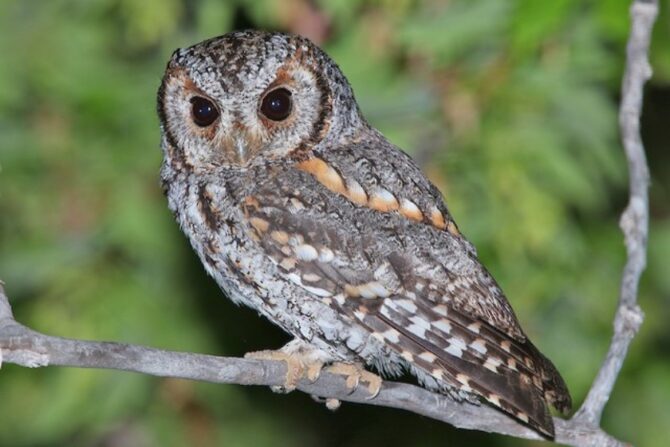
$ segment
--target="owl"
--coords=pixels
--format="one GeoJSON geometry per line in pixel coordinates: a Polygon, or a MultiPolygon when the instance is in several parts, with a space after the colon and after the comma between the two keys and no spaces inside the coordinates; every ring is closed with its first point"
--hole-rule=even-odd
{"type": "Polygon", "coordinates": [[[501,288],[478,260],[474,246],[461,234],[440,193],[409,156],[391,143],[363,118],[347,79],[333,60],[308,40],[295,35],[257,31],[245,31],[226,34],[174,52],[159,89],[158,103],[164,159],[161,170],[162,184],[172,212],[208,272],[233,302],[249,306],[295,338],[280,353],[309,365],[366,365],[389,377],[407,371],[425,388],[460,399],[488,402],[550,438],[555,434],[548,404],[563,412],[570,409],[571,399],[564,381],[554,366],[527,338],[501,288]]]}

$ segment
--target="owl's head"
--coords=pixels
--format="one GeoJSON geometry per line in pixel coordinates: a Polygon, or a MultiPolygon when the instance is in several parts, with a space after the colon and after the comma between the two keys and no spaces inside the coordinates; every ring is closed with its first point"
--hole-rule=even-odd
{"type": "Polygon", "coordinates": [[[163,147],[167,154],[174,154],[192,166],[213,165],[247,166],[257,160],[290,156],[299,157],[321,144],[335,144],[339,138],[352,137],[365,123],[360,114],[348,82],[337,66],[326,54],[307,39],[289,34],[254,31],[235,32],[204,41],[191,47],[175,51],[168,64],[158,95],[158,110],[161,121],[163,147]]]}

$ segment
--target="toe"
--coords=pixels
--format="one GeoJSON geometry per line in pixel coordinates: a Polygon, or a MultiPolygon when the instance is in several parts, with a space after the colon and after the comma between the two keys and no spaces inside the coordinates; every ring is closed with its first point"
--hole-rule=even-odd
{"type": "Polygon", "coordinates": [[[367,383],[367,391],[371,394],[370,399],[376,397],[376,396],[381,388],[382,380],[379,376],[364,369],[361,365],[348,363],[335,363],[328,367],[328,371],[332,373],[345,376],[346,385],[350,392],[354,392],[359,386],[361,381],[367,383]]]}
{"type": "Polygon", "coordinates": [[[305,370],[305,366],[300,358],[298,357],[287,354],[281,351],[266,350],[264,351],[258,351],[245,354],[245,358],[264,360],[281,361],[285,362],[287,369],[285,381],[283,385],[270,387],[275,392],[281,392],[288,393],[296,389],[298,383],[303,376],[305,370]]]}

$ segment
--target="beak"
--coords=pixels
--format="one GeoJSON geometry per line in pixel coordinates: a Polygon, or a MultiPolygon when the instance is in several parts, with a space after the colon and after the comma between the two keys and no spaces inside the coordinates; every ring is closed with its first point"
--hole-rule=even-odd
{"type": "Polygon", "coordinates": [[[232,143],[233,143],[233,151],[235,155],[237,161],[241,164],[246,164],[249,158],[249,154],[248,145],[246,140],[243,136],[238,134],[239,135],[234,136],[232,143]]]}
{"type": "Polygon", "coordinates": [[[263,148],[263,141],[260,135],[237,121],[223,138],[220,144],[221,151],[226,160],[232,163],[240,165],[245,165],[255,157],[263,148]]]}
{"type": "Polygon", "coordinates": [[[220,146],[221,152],[227,161],[240,165],[245,165],[250,159],[254,152],[252,147],[250,147],[247,136],[243,130],[235,130],[221,141],[220,146]]]}

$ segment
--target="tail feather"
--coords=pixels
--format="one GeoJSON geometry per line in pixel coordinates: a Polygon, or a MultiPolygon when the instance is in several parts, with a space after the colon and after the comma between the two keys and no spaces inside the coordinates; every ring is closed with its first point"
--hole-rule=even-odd
{"type": "Polygon", "coordinates": [[[424,314],[424,309],[416,309],[420,313],[409,317],[396,310],[383,307],[378,314],[368,314],[363,322],[378,336],[385,337],[384,342],[411,365],[435,379],[438,384],[444,384],[467,393],[475,394],[546,436],[554,438],[554,426],[547,404],[551,403],[563,412],[570,407],[570,398],[564,383],[552,363],[529,342],[510,341],[505,335],[483,323],[463,327],[468,319],[450,310],[444,323],[435,325],[425,324],[419,326],[420,319],[435,323],[443,316],[424,314]],[[515,363],[507,363],[505,357],[515,359],[515,363]],[[389,327],[394,335],[389,338],[389,327]]]}
{"type": "Polygon", "coordinates": [[[526,341],[529,351],[533,353],[534,357],[540,365],[544,387],[544,399],[562,413],[566,414],[572,409],[572,400],[567,386],[554,364],[545,356],[528,340],[526,341]]]}
{"type": "MultiPolygon", "coordinates": [[[[446,318],[450,325],[433,324],[430,331],[425,331],[425,339],[443,354],[444,348],[449,346],[451,337],[460,337],[470,349],[461,350],[460,355],[461,359],[473,364],[478,368],[484,367],[495,372],[505,371],[513,376],[519,376],[526,382],[531,382],[542,397],[564,414],[571,409],[571,399],[566,385],[552,362],[548,359],[528,340],[522,343],[514,340],[510,340],[508,336],[495,329],[468,316],[455,312],[448,312],[446,318]],[[477,327],[477,332],[472,332],[472,327],[477,327]]],[[[398,309],[390,307],[383,312],[390,320],[408,325],[412,322],[398,309]]],[[[426,306],[418,303],[415,315],[429,321],[435,321],[435,317],[426,306]]]]}
{"type": "Polygon", "coordinates": [[[497,407],[546,436],[554,438],[554,427],[552,419],[542,394],[529,379],[523,380],[526,376],[515,374],[511,371],[502,370],[497,373],[455,356],[444,357],[431,361],[432,357],[424,354],[438,352],[437,347],[410,334],[400,334],[398,346],[403,346],[403,351],[407,352],[408,348],[417,353],[413,358],[414,364],[439,382],[445,383],[462,391],[479,395],[491,404],[497,407]]]}

